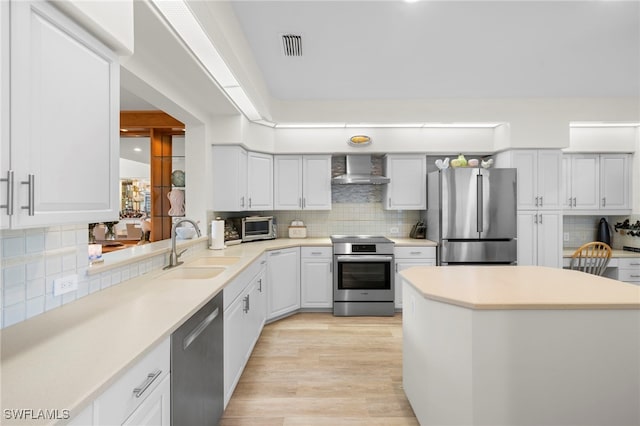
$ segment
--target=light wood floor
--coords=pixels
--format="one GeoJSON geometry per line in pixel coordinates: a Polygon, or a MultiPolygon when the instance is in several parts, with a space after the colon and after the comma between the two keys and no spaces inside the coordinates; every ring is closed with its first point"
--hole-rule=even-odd
{"type": "Polygon", "coordinates": [[[268,325],[264,329],[221,421],[221,426],[252,425],[314,426],[323,425],[419,425],[402,389],[402,320],[399,314],[394,317],[336,317],[328,313],[301,313],[268,325]]]}

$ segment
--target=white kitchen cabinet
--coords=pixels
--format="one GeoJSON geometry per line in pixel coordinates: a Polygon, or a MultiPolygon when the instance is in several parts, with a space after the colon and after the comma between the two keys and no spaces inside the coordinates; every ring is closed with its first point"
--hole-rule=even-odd
{"type": "Polygon", "coordinates": [[[263,256],[251,265],[239,276],[225,288],[223,295],[225,301],[224,306],[224,402],[225,408],[230,399],[262,330],[266,318],[267,300],[266,265],[266,260],[263,256]]]}
{"type": "Polygon", "coordinates": [[[497,154],[497,166],[503,168],[508,167],[517,169],[517,208],[524,210],[538,209],[543,210],[557,210],[561,208],[561,192],[559,183],[561,178],[562,162],[562,154],[560,150],[513,150],[497,154]]]}
{"type": "Polygon", "coordinates": [[[414,266],[436,266],[436,248],[434,247],[414,246],[416,247],[394,247],[395,267],[395,275],[394,279],[395,287],[395,307],[400,310],[403,306],[402,287],[402,280],[400,274],[401,271],[414,266]]]}
{"type": "Polygon", "coordinates": [[[626,154],[601,154],[599,163],[600,169],[600,208],[603,210],[626,210],[630,209],[630,155],[626,154]]]}
{"type": "MultiPolygon", "coordinates": [[[[119,62],[116,54],[48,2],[16,1],[2,4],[2,121],[1,178],[13,181],[0,184],[0,205],[13,205],[13,214],[2,219],[2,227],[21,228],[67,223],[98,222],[118,219],[119,207],[119,62]],[[7,17],[10,21],[10,41],[7,40],[7,17]],[[74,167],[68,166],[71,158],[74,167]],[[13,197],[13,203],[6,202],[13,197]]],[[[7,209],[3,207],[1,215],[8,215],[7,209]]]]}
{"type": "Polygon", "coordinates": [[[566,154],[563,158],[563,176],[562,180],[563,194],[563,207],[565,211],[570,211],[575,214],[626,214],[630,212],[631,187],[630,154],[566,154]]]}
{"type": "Polygon", "coordinates": [[[331,155],[275,155],[274,160],[274,210],[331,210],[331,155]]]}
{"type": "Polygon", "coordinates": [[[170,425],[170,337],[166,339],[128,370],[112,385],[93,402],[93,416],[95,425],[147,424],[170,425]]]}
{"type": "Polygon", "coordinates": [[[517,251],[518,265],[533,265],[553,267],[562,267],[562,215],[558,212],[530,211],[518,211],[517,218],[517,251]]]}
{"type": "Polygon", "coordinates": [[[331,247],[301,247],[301,308],[331,308],[333,305],[333,256],[331,247]]]}
{"type": "Polygon", "coordinates": [[[229,211],[233,212],[246,210],[248,206],[247,187],[247,178],[248,174],[247,169],[248,154],[246,150],[238,146],[213,146],[213,184],[214,192],[213,207],[215,211],[229,211]]]}
{"type": "Polygon", "coordinates": [[[383,189],[383,209],[388,210],[426,210],[426,155],[415,155],[393,154],[385,156],[383,166],[383,174],[391,180],[383,189]]]}
{"type": "Polygon", "coordinates": [[[247,184],[248,210],[256,211],[265,210],[273,210],[273,156],[269,154],[258,153],[254,152],[248,152],[248,171],[247,184]]]}
{"type": "Polygon", "coordinates": [[[300,247],[291,248],[268,252],[267,257],[268,305],[268,310],[267,319],[274,319],[295,311],[300,308],[300,247]]]}
{"type": "Polygon", "coordinates": [[[618,258],[618,280],[633,284],[640,286],[640,258],[618,258]]]}
{"type": "Polygon", "coordinates": [[[123,426],[167,426],[171,425],[171,415],[170,398],[171,386],[170,377],[166,376],[159,385],[140,405],[123,424],[123,426]]]}

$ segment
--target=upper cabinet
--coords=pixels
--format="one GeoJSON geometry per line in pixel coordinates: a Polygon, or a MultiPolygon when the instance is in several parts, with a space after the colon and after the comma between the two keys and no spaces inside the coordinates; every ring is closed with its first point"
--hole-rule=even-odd
{"type": "Polygon", "coordinates": [[[383,208],[386,210],[426,210],[426,155],[415,155],[393,154],[385,156],[383,166],[383,174],[390,179],[390,183],[386,185],[383,190],[383,208]]]}
{"type": "Polygon", "coordinates": [[[274,210],[331,210],[331,155],[275,155],[274,160],[274,210]]]}
{"type": "Polygon", "coordinates": [[[61,224],[117,220],[119,209],[118,177],[119,147],[119,64],[116,54],[49,3],[20,1],[0,4],[0,27],[2,112],[0,130],[2,134],[0,184],[0,204],[2,208],[2,227],[21,228],[61,224]]]}
{"type": "Polygon", "coordinates": [[[214,193],[213,210],[222,211],[273,210],[273,155],[267,154],[248,152],[240,146],[213,146],[213,165],[214,193]]]}
{"type": "Polygon", "coordinates": [[[517,169],[517,206],[519,210],[559,210],[561,206],[561,193],[560,186],[562,154],[560,150],[515,150],[497,154],[497,166],[502,167],[512,167],[517,169]]]}
{"type": "Polygon", "coordinates": [[[563,177],[562,181],[563,193],[563,208],[575,214],[596,214],[605,211],[609,214],[628,214],[630,209],[630,188],[631,184],[630,159],[630,154],[568,154],[563,157],[563,177]]]}

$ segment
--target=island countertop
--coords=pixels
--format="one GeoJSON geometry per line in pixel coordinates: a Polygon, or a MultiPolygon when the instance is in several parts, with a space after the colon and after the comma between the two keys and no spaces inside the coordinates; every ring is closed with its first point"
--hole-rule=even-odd
{"type": "Polygon", "coordinates": [[[640,287],[619,281],[575,271],[535,266],[448,266],[430,267],[418,266],[403,270],[400,274],[426,298],[478,310],[487,309],[640,309],[640,287]]]}

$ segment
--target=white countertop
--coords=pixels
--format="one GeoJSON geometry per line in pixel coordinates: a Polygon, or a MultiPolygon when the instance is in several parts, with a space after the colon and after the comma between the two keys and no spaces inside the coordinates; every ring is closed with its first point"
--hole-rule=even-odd
{"type": "Polygon", "coordinates": [[[437,267],[411,267],[399,273],[426,298],[473,309],[640,309],[640,287],[635,285],[577,271],[535,266],[441,266],[437,267]]]}
{"type": "MultiPolygon", "coordinates": [[[[235,245],[222,250],[202,250],[193,259],[207,256],[240,257],[240,261],[229,266],[218,276],[203,280],[173,280],[161,278],[166,271],[155,271],[95,293],[0,331],[2,346],[2,409],[21,408],[81,409],[98,396],[125,371],[157,344],[167,337],[254,261],[266,251],[301,246],[331,246],[330,238],[306,238],[302,239],[279,239],[235,245]]],[[[136,247],[138,257],[133,259],[130,252],[110,256],[106,261],[91,268],[91,273],[96,273],[167,251],[169,247],[166,243],[136,247]]],[[[436,246],[432,241],[403,238],[393,239],[398,246],[436,246]]],[[[202,239],[181,242],[180,247],[201,243],[202,239]]]]}

